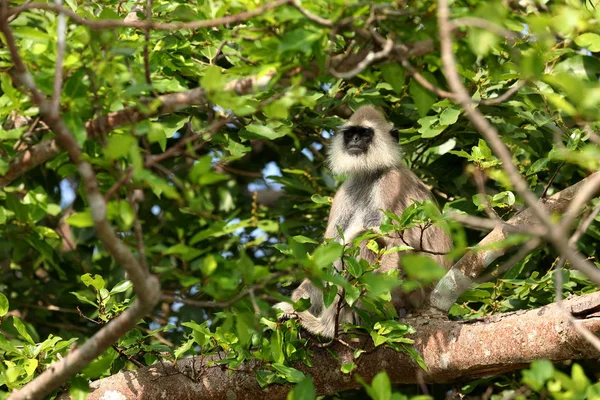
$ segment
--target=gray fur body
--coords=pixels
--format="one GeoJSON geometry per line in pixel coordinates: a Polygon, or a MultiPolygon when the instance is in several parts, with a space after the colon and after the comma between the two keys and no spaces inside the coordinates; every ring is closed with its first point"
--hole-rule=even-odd
{"type": "MultiPolygon", "coordinates": [[[[399,146],[389,133],[393,126],[386,121],[381,113],[370,106],[363,106],[356,111],[345,126],[364,126],[373,128],[375,135],[367,152],[358,156],[350,155],[344,152],[343,141],[338,135],[334,138],[329,152],[331,169],[335,173],[347,174],[348,178],[336,193],[332,205],[324,238],[331,238],[342,243],[351,241],[358,235],[369,229],[378,230],[383,217],[383,210],[388,210],[400,215],[404,209],[415,201],[433,200],[431,193],[422,181],[401,162],[399,146]],[[339,237],[338,228],[343,232],[343,238],[339,237]]],[[[336,313],[338,323],[351,323],[356,319],[349,307],[341,307],[338,314],[339,295],[330,307],[324,308],[322,292],[307,279],[291,294],[293,302],[303,298],[311,298],[311,307],[306,311],[295,313],[290,303],[280,303],[274,306],[284,311],[283,318],[298,318],[305,329],[312,333],[330,338],[335,336],[337,328],[336,321],[336,313]]],[[[383,245],[389,248],[398,245],[409,245],[417,251],[422,250],[438,253],[448,253],[452,246],[451,240],[443,230],[435,225],[423,230],[417,227],[404,231],[401,236],[383,238],[383,245]]],[[[405,295],[399,292],[392,293],[392,301],[397,308],[419,308],[425,297],[423,291],[405,295]]],[[[391,253],[381,259],[378,273],[401,268],[401,253],[391,253]]],[[[369,250],[365,242],[360,244],[360,256],[371,263],[375,262],[375,254],[369,250]]],[[[439,264],[449,268],[449,261],[441,255],[431,255],[439,264]]],[[[336,262],[335,267],[340,271],[341,263],[336,262]]]]}

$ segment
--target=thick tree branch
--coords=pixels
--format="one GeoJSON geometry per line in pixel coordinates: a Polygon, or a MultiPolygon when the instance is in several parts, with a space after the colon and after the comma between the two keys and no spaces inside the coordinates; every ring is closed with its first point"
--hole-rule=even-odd
{"type": "Polygon", "coordinates": [[[33,146],[19,154],[16,158],[12,160],[9,168],[6,174],[0,177],[0,188],[1,188],[9,184],[32,169],[44,163],[50,159],[58,155],[61,151],[53,138],[49,140],[45,140],[33,146]]]}
{"type": "MultiPolygon", "coordinates": [[[[520,368],[536,359],[564,360],[597,357],[598,353],[586,340],[580,337],[556,304],[537,309],[494,316],[475,322],[464,322],[428,320],[424,325],[415,325],[417,329],[415,348],[420,352],[429,368],[427,372],[421,370],[406,353],[401,353],[382,347],[362,355],[358,360],[356,373],[369,382],[378,371],[385,370],[394,384],[434,383],[445,383],[502,373],[520,368]]],[[[225,368],[208,366],[197,358],[177,361],[177,372],[172,367],[155,366],[134,371],[126,371],[92,383],[93,392],[87,398],[91,400],[97,400],[110,390],[129,399],[154,399],[166,395],[171,398],[205,400],[230,399],[255,399],[259,398],[284,399],[292,385],[272,385],[265,388],[260,388],[252,371],[259,368],[255,363],[246,364],[239,369],[244,371],[231,373],[225,368]],[[179,372],[189,374],[193,371],[203,371],[193,380],[179,372]]],[[[353,362],[353,350],[336,342],[327,349],[315,349],[311,368],[301,365],[295,366],[311,376],[319,394],[328,394],[360,387],[353,375],[343,374],[340,370],[342,363],[353,362]],[[335,359],[328,351],[334,351],[340,359],[335,359]]],[[[584,326],[596,334],[600,333],[600,318],[591,317],[600,303],[600,292],[564,301],[565,307],[576,315],[576,323],[584,326]]],[[[61,399],[68,399],[69,395],[63,395],[61,399]]]]}
{"type": "MultiPolygon", "coordinates": [[[[434,307],[447,312],[458,298],[490,264],[506,253],[506,249],[498,249],[469,252],[463,256],[439,282],[430,297],[431,303],[434,307]]],[[[575,199],[582,188],[588,188],[590,184],[600,178],[600,172],[596,172],[579,182],[557,193],[545,200],[538,201],[538,205],[544,208],[549,215],[564,213],[571,203],[575,199]]],[[[532,210],[528,208],[514,216],[503,225],[499,225],[477,244],[479,248],[506,239],[512,232],[507,226],[534,226],[538,224],[538,220],[532,210]]],[[[595,193],[600,195],[600,188],[595,193]]]]}

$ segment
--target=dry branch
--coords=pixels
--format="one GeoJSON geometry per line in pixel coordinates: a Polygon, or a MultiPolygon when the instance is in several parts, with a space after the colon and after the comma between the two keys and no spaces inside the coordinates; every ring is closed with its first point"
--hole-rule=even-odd
{"type": "MultiPolygon", "coordinates": [[[[502,373],[520,368],[536,359],[564,360],[597,357],[598,353],[586,340],[580,337],[556,304],[552,304],[541,308],[494,316],[475,322],[438,321],[432,320],[417,327],[415,347],[422,355],[429,368],[429,372],[423,372],[406,353],[399,353],[387,348],[380,348],[359,357],[356,373],[368,381],[379,371],[386,370],[392,382],[397,384],[434,383],[445,383],[502,373]]],[[[213,400],[235,398],[239,400],[260,398],[283,399],[292,385],[273,385],[260,389],[252,370],[258,366],[255,362],[244,365],[239,369],[244,371],[231,374],[229,370],[201,365],[200,357],[178,361],[177,370],[189,376],[194,371],[204,371],[193,380],[167,366],[155,366],[132,371],[126,371],[92,383],[93,391],[87,399],[98,400],[110,390],[115,395],[120,394],[128,399],[151,399],[168,397],[180,399],[213,400]]],[[[360,387],[353,376],[343,374],[340,370],[341,364],[353,361],[352,349],[336,344],[328,349],[315,349],[311,368],[301,365],[295,366],[311,376],[319,394],[328,394],[360,387]],[[328,350],[332,350],[339,356],[339,360],[334,359],[328,350]]],[[[600,318],[591,316],[600,304],[600,292],[564,301],[564,306],[576,316],[577,322],[596,334],[600,333],[600,318]]],[[[68,395],[63,395],[62,399],[69,399],[68,395]]]]}
{"type": "MultiPolygon", "coordinates": [[[[476,252],[471,251],[464,255],[438,283],[430,298],[432,305],[441,310],[448,311],[458,298],[488,266],[498,258],[505,254],[506,249],[498,248],[476,252]]],[[[577,183],[557,193],[545,200],[541,200],[537,203],[545,209],[548,214],[562,214],[568,208],[572,201],[583,187],[590,187],[589,182],[594,182],[600,178],[600,172],[596,172],[577,183]]],[[[499,225],[476,245],[480,247],[504,240],[511,234],[509,226],[523,226],[528,227],[538,225],[538,220],[532,210],[528,208],[514,216],[503,225],[499,225]]],[[[600,190],[596,189],[596,194],[600,194],[600,190]]]]}

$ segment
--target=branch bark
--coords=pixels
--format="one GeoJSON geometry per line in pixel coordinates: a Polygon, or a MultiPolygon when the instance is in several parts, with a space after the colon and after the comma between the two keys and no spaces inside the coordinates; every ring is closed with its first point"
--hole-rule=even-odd
{"type": "MultiPolygon", "coordinates": [[[[505,253],[507,249],[493,249],[477,252],[469,252],[462,257],[438,283],[430,295],[431,305],[443,311],[448,311],[458,298],[488,266],[505,253]]],[[[593,182],[600,178],[600,172],[596,172],[579,182],[557,193],[545,200],[538,201],[539,206],[544,208],[549,215],[564,213],[582,188],[590,186],[588,182],[593,182]]],[[[540,223],[532,210],[528,208],[514,216],[504,224],[499,225],[478,243],[477,247],[488,245],[506,239],[511,233],[507,226],[534,226],[540,223]]],[[[596,189],[595,195],[600,194],[600,187],[596,189]]]]}
{"type": "Polygon", "coordinates": [[[19,156],[12,161],[6,174],[0,177],[0,188],[6,186],[19,177],[23,175],[32,169],[44,163],[59,154],[61,150],[56,143],[54,139],[43,141],[22,152],[19,156]]]}
{"type": "MultiPolygon", "coordinates": [[[[429,320],[420,325],[409,320],[417,329],[415,348],[420,352],[429,368],[427,372],[421,370],[406,353],[401,353],[382,347],[362,355],[358,360],[356,373],[369,382],[377,372],[385,368],[393,384],[446,383],[502,373],[520,368],[536,359],[549,359],[554,361],[598,357],[598,351],[577,333],[556,303],[541,308],[498,315],[474,322],[429,320]]],[[[252,371],[258,365],[250,363],[243,366],[244,372],[234,372],[218,367],[206,367],[206,362],[202,365],[199,357],[178,361],[176,371],[170,366],[156,366],[130,371],[126,371],[92,383],[92,392],[87,399],[94,400],[100,399],[109,391],[114,395],[120,394],[128,399],[152,399],[165,397],[182,399],[211,400],[235,398],[239,400],[261,398],[284,399],[292,385],[272,385],[265,388],[260,388],[252,371]],[[204,370],[197,379],[191,379],[182,373],[204,370]]],[[[295,367],[312,376],[318,393],[323,395],[360,387],[352,375],[343,374],[340,370],[341,364],[354,361],[352,349],[336,344],[327,349],[315,349],[311,368],[301,365],[295,367]],[[337,361],[328,351],[334,351],[338,357],[337,361]]],[[[600,319],[594,315],[600,305],[600,292],[563,301],[564,306],[577,318],[576,323],[584,326],[596,334],[600,333],[600,319]]],[[[60,399],[70,399],[65,393],[60,399]]]]}

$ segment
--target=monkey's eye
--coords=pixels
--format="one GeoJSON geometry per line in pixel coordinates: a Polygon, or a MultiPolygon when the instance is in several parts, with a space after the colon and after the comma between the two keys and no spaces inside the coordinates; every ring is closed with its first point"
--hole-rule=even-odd
{"type": "Polygon", "coordinates": [[[344,135],[349,132],[352,128],[353,127],[344,127],[334,131],[334,135],[344,135]]]}
{"type": "Polygon", "coordinates": [[[359,137],[363,139],[367,139],[371,138],[374,134],[374,130],[372,128],[360,126],[348,126],[339,130],[339,133],[344,135],[344,137],[350,137],[355,136],[359,137]]]}

